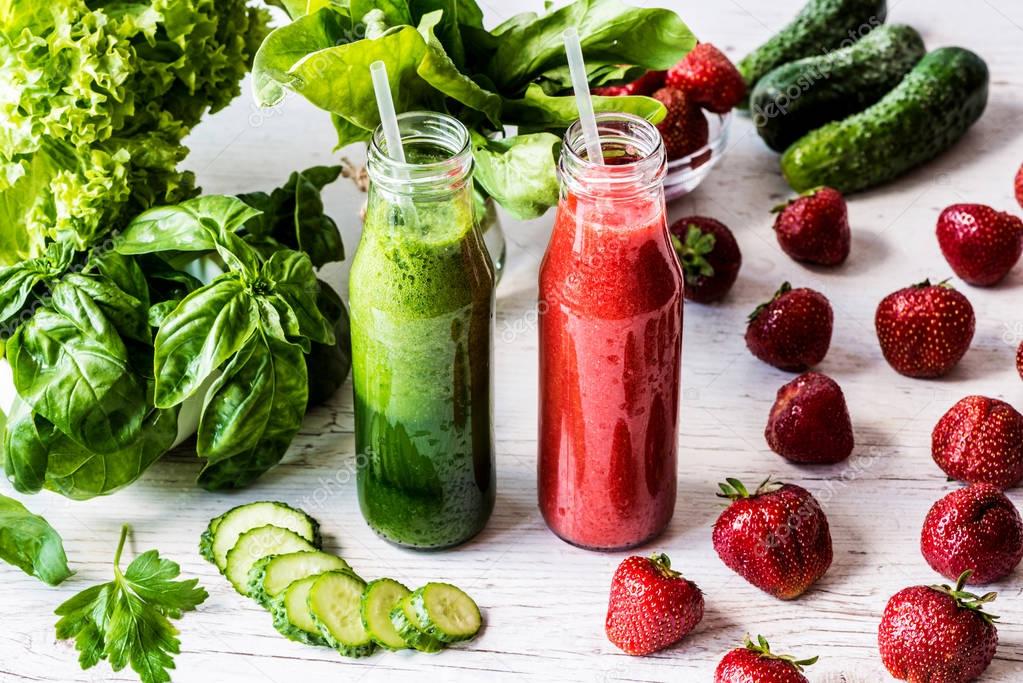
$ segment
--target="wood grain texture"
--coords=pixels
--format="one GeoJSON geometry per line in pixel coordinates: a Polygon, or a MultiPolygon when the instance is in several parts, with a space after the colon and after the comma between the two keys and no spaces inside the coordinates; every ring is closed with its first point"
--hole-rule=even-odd
{"type": "MultiPolygon", "coordinates": [[[[210,600],[180,622],[183,644],[174,681],[242,682],[443,680],[448,681],[710,681],[718,659],[747,632],[765,634],[778,649],[822,658],[807,674],[815,683],[890,681],[877,656],[876,627],[887,598],[903,586],[937,581],[918,551],[920,525],[930,505],[952,488],[929,458],[929,430],[944,411],[966,393],[985,393],[1023,407],[1023,386],[1013,367],[1015,347],[1023,336],[1023,267],[995,290],[963,287],[979,317],[973,348],[951,376],[934,382],[900,378],[883,362],[873,330],[873,311],[883,295],[912,282],[950,274],[932,234],[940,208],[958,201],[977,201],[1012,210],[1012,177],[1023,157],[1023,6],[1015,0],[892,0],[891,19],[918,27],[930,48],[958,43],[981,53],[992,67],[991,102],[983,119],[954,150],[890,186],[855,197],[849,207],[854,236],[851,260],[838,270],[807,269],[785,258],[774,241],[770,208],[788,195],[773,156],[752,131],[749,119],[737,117],[728,154],[698,191],[671,207],[673,217],[700,212],[731,225],[745,255],[738,284],[724,305],[686,307],[678,505],[669,531],[639,553],[662,550],[706,592],[707,614],[697,631],[680,646],[643,659],[623,656],[603,636],[608,580],[624,553],[596,554],[569,547],[547,531],[535,505],[536,272],[553,216],[524,224],[505,218],[510,249],[508,270],[499,290],[496,335],[496,417],[499,492],[495,514],[482,536],[452,552],[422,554],[397,549],[376,538],[361,520],[355,495],[351,387],[346,385],[329,407],[312,412],[284,463],[253,487],[237,494],[206,494],[191,484],[198,469],[193,454],[184,448],[157,464],[132,488],[105,499],[76,504],[47,493],[23,500],[61,531],[77,576],[53,590],[10,568],[0,568],[0,601],[7,619],[0,633],[0,681],[133,681],[131,672],[112,673],[105,664],[82,673],[71,644],[54,641],[52,610],[71,594],[107,577],[121,522],[134,524],[131,553],[157,547],[210,590],[210,600]],[[330,651],[298,645],[277,635],[264,611],[239,596],[197,553],[198,536],[210,518],[234,504],[276,498],[305,508],[323,523],[326,548],[340,553],[365,577],[392,576],[412,586],[436,578],[456,583],[478,598],[488,626],[477,642],[435,655],[388,653],[348,662],[330,651]],[[792,377],[756,361],[742,343],[746,315],[784,280],[824,291],[837,311],[833,348],[820,368],[843,385],[853,417],[858,448],[848,462],[822,469],[787,464],[767,449],[762,433],[775,390],[792,377]],[[709,529],[721,508],[715,483],[728,475],[756,481],[772,473],[814,491],[828,513],[835,542],[835,565],[811,592],[790,604],[772,600],[728,571],[712,551],[709,529]]],[[[246,95],[194,131],[188,163],[210,193],[271,188],[296,168],[336,160],[327,117],[293,95],[277,108],[260,112],[246,95]]],[[[737,58],[791,18],[802,0],[659,0],[680,12],[698,34],[737,58]]],[[[1023,573],[997,584],[1000,646],[985,681],[1023,681],[1023,573]]],[[[355,252],[361,195],[344,181],[329,189],[328,208],[343,228],[349,253],[355,252]]],[[[486,0],[490,22],[543,4],[486,0]]],[[[347,268],[328,269],[330,281],[344,293],[347,268]]],[[[1023,492],[1009,494],[1020,505],[1023,492]]]]}

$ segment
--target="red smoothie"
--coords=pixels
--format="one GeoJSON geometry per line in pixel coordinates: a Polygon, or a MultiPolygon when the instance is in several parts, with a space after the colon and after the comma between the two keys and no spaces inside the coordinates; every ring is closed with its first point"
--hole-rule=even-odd
{"type": "Polygon", "coordinates": [[[564,189],[551,238],[540,272],[539,341],[540,345],[538,494],[540,508],[548,526],[562,539],[582,547],[605,550],[626,548],[645,542],[663,531],[672,516],[676,495],[677,429],[680,382],[682,317],[682,273],[667,231],[664,201],[659,179],[649,188],[619,182],[605,186],[593,180],[605,171],[591,169],[587,178],[564,189]]]}

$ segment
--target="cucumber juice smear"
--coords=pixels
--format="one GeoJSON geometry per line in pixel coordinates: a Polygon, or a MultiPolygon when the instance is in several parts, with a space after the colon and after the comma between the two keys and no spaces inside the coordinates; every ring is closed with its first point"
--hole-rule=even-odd
{"type": "Polygon", "coordinates": [[[365,224],[350,274],[350,292],[358,490],[361,512],[372,529],[389,542],[412,548],[435,549],[453,546],[472,538],[484,527],[493,508],[495,493],[494,441],[492,411],[492,371],[495,271],[473,213],[471,149],[467,130],[456,120],[443,114],[412,112],[398,116],[407,164],[388,158],[383,134],[378,128],[370,147],[368,168],[371,182],[365,224]]]}

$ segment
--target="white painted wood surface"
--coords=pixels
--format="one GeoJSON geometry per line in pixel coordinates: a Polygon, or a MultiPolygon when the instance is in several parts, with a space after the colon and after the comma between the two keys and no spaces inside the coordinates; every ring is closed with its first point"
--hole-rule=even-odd
{"type": "MultiPolygon", "coordinates": [[[[0,635],[0,681],[135,681],[131,672],[112,673],[105,664],[82,673],[71,645],[54,640],[52,609],[73,593],[108,577],[120,523],[134,524],[133,553],[156,547],[211,591],[207,603],[180,622],[183,644],[174,681],[243,682],[441,680],[710,681],[718,659],[748,631],[765,635],[781,650],[822,657],[807,675],[816,682],[889,680],[876,653],[876,625],[888,597],[903,586],[937,581],[917,550],[920,524],[930,504],[952,488],[929,458],[929,430],[949,405],[968,393],[989,394],[1023,407],[1023,384],[1013,368],[1015,346],[1023,335],[1023,266],[993,291],[961,286],[978,313],[974,347],[950,377],[936,381],[907,380],[888,369],[877,347],[872,321],[875,305],[886,293],[918,280],[949,275],[933,235],[935,217],[946,204],[972,200],[1019,212],[1012,198],[1012,177],[1023,158],[1023,6],[1016,0],[893,0],[891,18],[918,27],[931,48],[959,43],[983,54],[992,69],[992,95],[986,116],[954,150],[895,184],[854,198],[849,206],[855,241],[850,262],[835,271],[805,268],[784,257],[773,239],[769,208],[788,195],[773,156],[753,133],[748,119],[737,118],[728,155],[696,193],[671,207],[674,217],[695,212],[715,216],[733,227],[745,257],[738,285],[723,306],[686,308],[678,507],[668,532],[640,552],[662,550],[706,592],[707,613],[699,629],[679,646],[647,658],[625,657],[603,637],[608,579],[625,553],[596,554],[569,547],[547,531],[535,506],[535,283],[552,216],[526,224],[504,219],[510,245],[509,266],[498,295],[496,405],[499,492],[495,514],[482,536],[454,551],[424,554],[395,549],[374,536],[360,518],[354,490],[351,385],[346,385],[329,407],[312,413],[284,463],[252,488],[233,495],[204,493],[191,484],[198,467],[190,453],[180,451],[155,466],[135,486],[106,499],[77,504],[46,493],[25,501],[61,531],[77,576],[53,590],[13,569],[0,568],[0,602],[5,619],[0,635]],[[436,655],[383,653],[358,661],[344,660],[329,650],[300,646],[277,635],[263,610],[238,596],[196,552],[198,536],[210,518],[235,504],[269,497],[304,507],[323,522],[327,548],[342,553],[364,577],[393,576],[412,586],[435,578],[455,582],[479,599],[488,624],[473,644],[436,655]],[[820,369],[838,379],[848,398],[856,429],[857,451],[847,463],[823,468],[795,468],[768,450],[761,433],[776,389],[791,376],[755,361],[742,340],[746,314],[784,279],[826,292],[836,311],[835,341],[820,369]],[[803,598],[786,604],[766,596],[729,572],[712,551],[709,528],[721,509],[714,483],[729,475],[753,482],[771,473],[807,487],[821,499],[831,522],[836,558],[827,576],[803,598]]],[[[188,165],[210,193],[269,189],[295,168],[333,161],[331,128],[325,116],[294,95],[276,109],[259,112],[245,95],[228,110],[209,119],[193,134],[188,165]]],[[[716,43],[736,59],[787,21],[803,0],[664,0],[684,16],[701,38],[716,43]]],[[[1023,681],[1023,572],[998,584],[1001,646],[984,681],[1023,681]]],[[[357,242],[359,193],[343,181],[329,190],[328,202],[352,253],[357,242]]],[[[542,3],[488,0],[491,22],[542,3]]],[[[346,268],[328,271],[333,283],[345,292],[346,268]]]]}

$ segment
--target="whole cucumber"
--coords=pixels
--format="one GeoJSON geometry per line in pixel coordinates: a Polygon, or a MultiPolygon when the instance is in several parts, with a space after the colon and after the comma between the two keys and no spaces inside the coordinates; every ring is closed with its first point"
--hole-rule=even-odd
{"type": "Polygon", "coordinates": [[[760,80],[751,97],[750,110],[758,133],[771,148],[780,152],[807,133],[832,121],[841,120],[874,104],[897,85],[925,54],[924,44],[918,32],[910,26],[896,24],[879,27],[851,46],[833,52],[798,60],[774,69],[760,80]]]}
{"type": "Polygon", "coordinates": [[[747,84],[748,93],[752,91],[759,80],[774,68],[795,60],[851,45],[871,31],[884,23],[887,12],[886,0],[810,0],[793,21],[758,48],[748,55],[737,65],[747,84]]]}
{"type": "Polygon", "coordinates": [[[936,50],[925,56],[900,84],[872,107],[845,120],[831,123],[806,135],[791,146],[781,158],[781,171],[794,190],[801,191],[824,185],[849,193],[882,184],[935,157],[959,140],[982,114],[987,104],[989,75],[987,65],[977,54],[962,48],[950,47],[936,50]]]}

